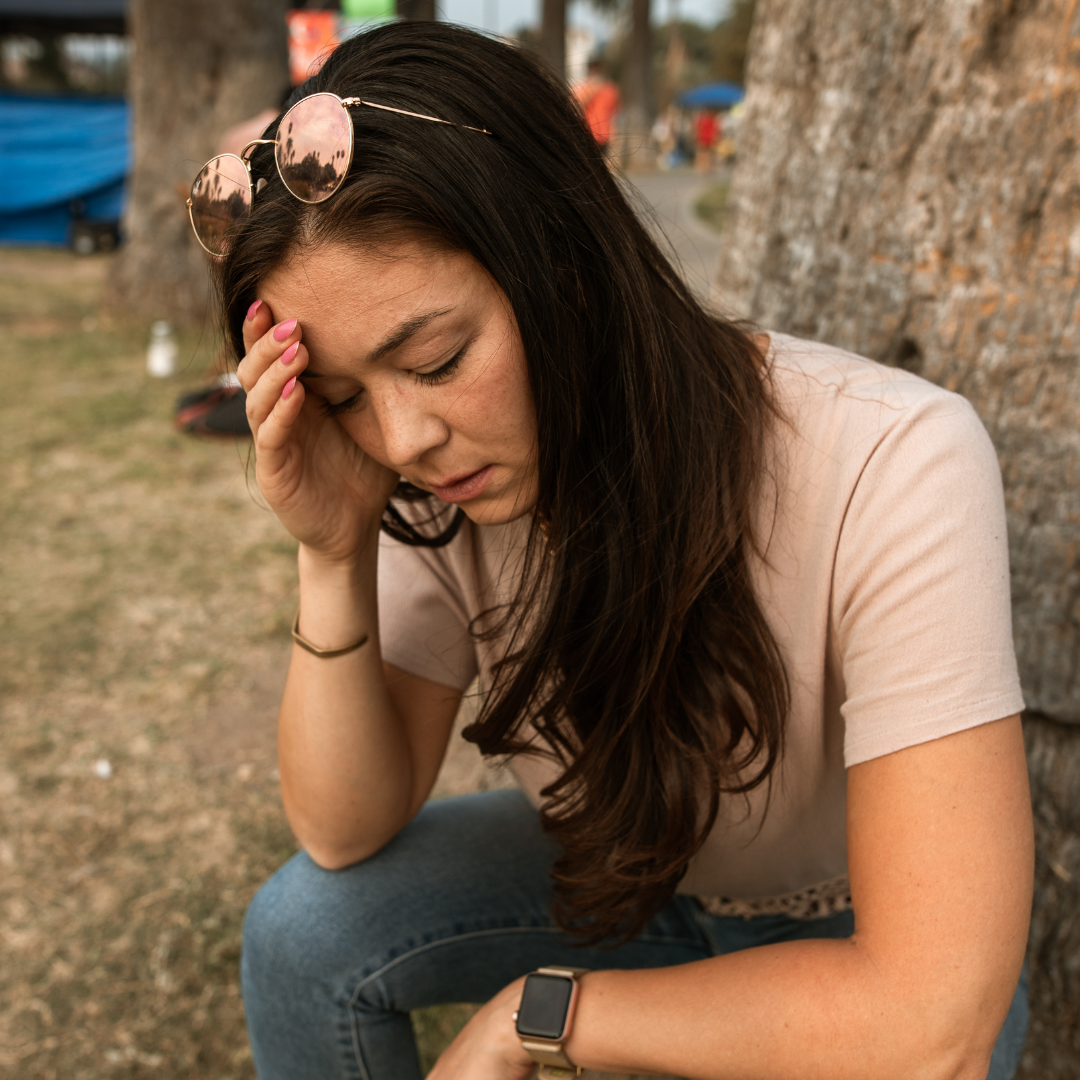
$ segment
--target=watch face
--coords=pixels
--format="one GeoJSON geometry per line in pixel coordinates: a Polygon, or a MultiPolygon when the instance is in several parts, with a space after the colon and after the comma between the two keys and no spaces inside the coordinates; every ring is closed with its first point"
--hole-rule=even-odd
{"type": "Polygon", "coordinates": [[[516,1029],[518,1036],[557,1040],[563,1036],[567,1013],[574,987],[574,979],[567,977],[533,973],[527,976],[519,1009],[516,1029]]]}

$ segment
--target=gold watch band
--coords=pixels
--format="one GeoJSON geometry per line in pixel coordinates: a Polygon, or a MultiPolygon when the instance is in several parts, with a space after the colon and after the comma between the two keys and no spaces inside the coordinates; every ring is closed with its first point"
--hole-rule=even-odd
{"type": "Polygon", "coordinates": [[[553,1066],[572,1071],[572,1075],[577,1075],[577,1067],[570,1061],[562,1050],[562,1044],[546,1041],[541,1041],[521,1037],[520,1041],[523,1048],[535,1061],[545,1066],[553,1066]]]}

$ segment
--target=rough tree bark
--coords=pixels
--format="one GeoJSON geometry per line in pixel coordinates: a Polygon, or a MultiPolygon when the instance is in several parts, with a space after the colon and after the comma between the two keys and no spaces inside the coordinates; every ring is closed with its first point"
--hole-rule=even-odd
{"type": "Polygon", "coordinates": [[[396,0],[396,12],[399,18],[410,21],[434,21],[436,17],[436,9],[435,0],[396,0]]]}
{"type": "Polygon", "coordinates": [[[1080,1071],[1080,727],[1080,586],[1080,159],[1075,120],[1080,102],[1080,13],[1072,0],[759,0],[751,44],[747,103],[717,289],[722,306],[769,327],[836,344],[908,368],[970,398],[1000,451],[1009,517],[1016,644],[1029,713],[1026,731],[1037,823],[1037,883],[1030,946],[1033,1022],[1021,1075],[1041,1080],[1074,1079],[1080,1071]]]}
{"type": "Polygon", "coordinates": [[[183,200],[200,165],[215,153],[218,139],[227,128],[271,106],[276,107],[288,85],[287,42],[285,23],[286,0],[189,0],[182,4],[148,0],[130,0],[129,25],[135,44],[130,93],[134,116],[134,166],[125,223],[126,241],[116,261],[110,285],[110,303],[136,316],[194,322],[206,311],[208,299],[207,257],[193,237],[183,200]]]}
{"type": "Polygon", "coordinates": [[[647,167],[654,163],[650,134],[652,119],[652,95],[651,0],[630,0],[630,26],[622,88],[623,110],[622,127],[624,164],[633,167],[647,167]]]}
{"type": "Polygon", "coordinates": [[[541,22],[539,42],[539,52],[555,71],[565,75],[566,15],[566,0],[541,0],[541,22]]]}

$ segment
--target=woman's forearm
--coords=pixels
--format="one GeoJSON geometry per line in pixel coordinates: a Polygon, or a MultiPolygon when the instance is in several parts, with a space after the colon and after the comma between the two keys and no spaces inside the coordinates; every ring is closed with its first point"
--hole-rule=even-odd
{"type": "Polygon", "coordinates": [[[759,947],[674,968],[593,972],[584,977],[575,1025],[565,1049],[575,1064],[602,1072],[660,1072],[696,1080],[933,1080],[984,1080],[1000,1016],[982,1023],[971,1015],[977,999],[894,978],[852,941],[816,940],[759,947]]]}
{"type": "Polygon", "coordinates": [[[414,806],[413,752],[387,689],[378,640],[376,585],[377,537],[349,565],[325,562],[302,546],[298,557],[300,577],[300,633],[319,648],[339,648],[368,634],[367,644],[340,657],[320,658],[295,645],[279,719],[279,761],[285,810],[298,839],[319,864],[333,869],[356,861],[378,850],[406,823],[414,806]]]}

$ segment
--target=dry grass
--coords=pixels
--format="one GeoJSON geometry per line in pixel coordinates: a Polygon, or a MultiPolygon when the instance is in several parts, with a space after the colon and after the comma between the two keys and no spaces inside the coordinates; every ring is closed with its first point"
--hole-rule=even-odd
{"type": "MultiPolygon", "coordinates": [[[[0,726],[0,1075],[21,1080],[253,1077],[238,987],[239,930],[246,903],[259,884],[295,849],[280,807],[274,759],[274,722],[296,593],[294,543],[247,489],[242,444],[200,442],[172,431],[171,406],[181,388],[200,382],[212,361],[212,340],[183,340],[183,377],[162,383],[144,375],[145,327],[106,322],[97,311],[105,259],[5,250],[0,261],[0,372],[0,452],[4,467],[0,498],[0,726]],[[110,762],[111,777],[96,775],[100,761],[110,762]]],[[[468,1013],[452,1008],[418,1017],[428,1062],[468,1013]]]]}

